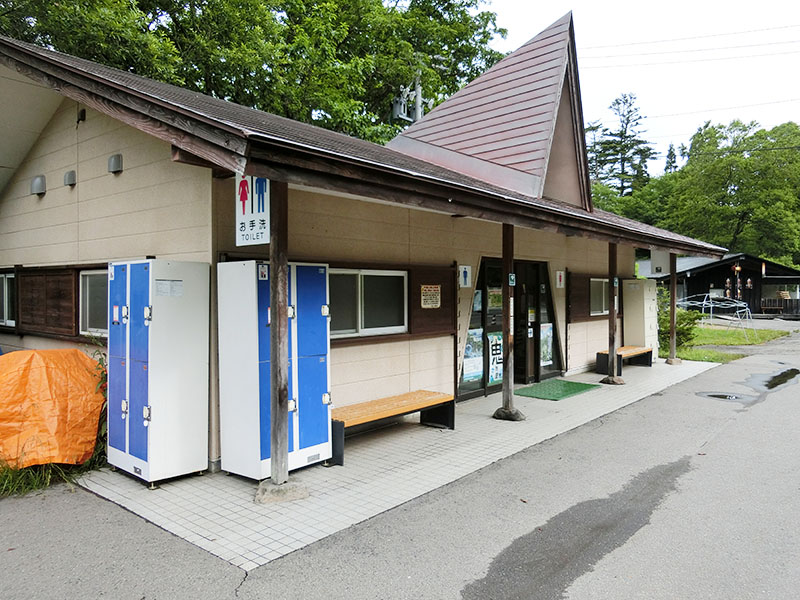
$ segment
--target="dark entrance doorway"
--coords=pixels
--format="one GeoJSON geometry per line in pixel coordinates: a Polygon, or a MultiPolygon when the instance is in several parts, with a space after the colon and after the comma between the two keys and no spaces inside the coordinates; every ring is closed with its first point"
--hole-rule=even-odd
{"type": "Polygon", "coordinates": [[[562,366],[551,293],[547,263],[517,261],[514,266],[516,277],[516,286],[514,294],[514,349],[515,383],[529,383],[559,375],[562,366]]]}
{"type": "MultiPolygon", "coordinates": [[[[546,263],[517,261],[515,265],[516,283],[515,291],[514,322],[515,345],[514,350],[515,382],[525,383],[561,374],[561,356],[556,329],[547,267],[546,263]]],[[[481,261],[472,303],[469,327],[465,347],[463,368],[459,385],[459,399],[465,399],[501,391],[503,370],[502,309],[502,262],[498,259],[488,258],[481,261]]]]}

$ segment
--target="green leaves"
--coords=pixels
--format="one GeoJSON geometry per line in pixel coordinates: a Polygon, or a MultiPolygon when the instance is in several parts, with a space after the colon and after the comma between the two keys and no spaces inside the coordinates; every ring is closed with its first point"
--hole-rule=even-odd
{"type": "Polygon", "coordinates": [[[654,155],[654,151],[648,142],[641,137],[643,133],[641,125],[642,117],[636,104],[635,94],[622,94],[619,98],[615,99],[609,107],[617,118],[618,126],[611,129],[603,127],[598,123],[591,123],[586,127],[587,137],[587,149],[590,171],[592,179],[616,190],[621,197],[630,195],[635,190],[642,188],[649,180],[647,169],[647,161],[654,155]]]}
{"type": "Polygon", "coordinates": [[[613,198],[601,195],[599,205],[622,215],[725,247],[734,252],[741,252],[763,257],[791,266],[800,264],[800,126],[790,121],[770,130],[760,129],[756,123],[736,120],[727,125],[705,123],[694,134],[689,148],[681,153],[687,160],[685,165],[654,179],[628,196],[613,198]]]}
{"type": "Polygon", "coordinates": [[[503,57],[488,46],[490,39],[506,33],[496,26],[494,13],[479,10],[480,0],[413,0],[385,3],[380,0],[101,0],[39,2],[35,0],[0,0],[0,32],[62,51],[300,121],[309,122],[372,141],[385,142],[397,133],[402,125],[390,122],[392,99],[420,73],[424,97],[439,102],[503,57]]]}

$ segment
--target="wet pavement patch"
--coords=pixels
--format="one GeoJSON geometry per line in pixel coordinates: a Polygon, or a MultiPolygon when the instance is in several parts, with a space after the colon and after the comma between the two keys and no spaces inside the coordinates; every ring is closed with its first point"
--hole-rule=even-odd
{"type": "Polygon", "coordinates": [[[720,392],[697,392],[696,395],[702,397],[737,403],[747,406],[753,404],[758,401],[758,397],[750,395],[730,393],[720,392]]]}
{"type": "Polygon", "coordinates": [[[652,514],[667,494],[675,490],[677,480],[690,470],[690,461],[688,457],[675,462],[654,467],[636,476],[619,491],[605,498],[582,502],[551,518],[548,522],[516,540],[494,558],[485,577],[466,586],[460,593],[465,600],[502,599],[559,599],[576,579],[593,568],[605,555],[620,547],[649,522],[652,514]]]}
{"type": "Polygon", "coordinates": [[[800,374],[800,370],[794,368],[786,370],[779,374],[769,379],[766,384],[767,389],[771,390],[780,385],[787,383],[796,377],[800,374]]]}
{"type": "Polygon", "coordinates": [[[800,375],[800,370],[794,368],[786,369],[780,372],[771,374],[755,374],[750,376],[745,384],[757,391],[774,391],[780,386],[791,383],[796,383],[797,376],[800,375]]]}

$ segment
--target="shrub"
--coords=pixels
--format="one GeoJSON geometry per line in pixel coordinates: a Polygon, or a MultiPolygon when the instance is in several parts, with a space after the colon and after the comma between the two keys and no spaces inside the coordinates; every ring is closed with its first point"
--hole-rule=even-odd
{"type": "MultiPolygon", "coordinates": [[[[678,309],[676,313],[676,347],[688,346],[697,334],[697,323],[702,317],[701,312],[678,309]]],[[[661,348],[669,348],[670,336],[670,313],[669,290],[660,286],[658,289],[658,331],[659,344],[661,348]]]]}

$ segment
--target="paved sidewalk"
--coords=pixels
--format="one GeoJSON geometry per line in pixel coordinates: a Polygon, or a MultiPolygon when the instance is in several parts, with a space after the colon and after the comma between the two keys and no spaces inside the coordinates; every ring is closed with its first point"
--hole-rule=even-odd
{"type": "MultiPolygon", "coordinates": [[[[159,489],[150,490],[142,482],[119,472],[105,470],[92,473],[81,481],[81,485],[222,559],[248,571],[447,484],[488,465],[715,367],[714,363],[687,362],[673,367],[658,359],[651,368],[630,366],[624,369],[625,386],[605,386],[556,402],[515,396],[515,405],[527,415],[526,421],[516,423],[497,421],[490,416],[501,401],[498,394],[457,404],[455,431],[421,427],[411,417],[394,426],[347,439],[344,467],[313,466],[290,474],[290,479],[303,483],[311,493],[308,499],[277,505],[259,505],[252,502],[258,482],[220,473],[182,478],[162,484],[159,489]]],[[[597,383],[601,377],[592,372],[566,378],[573,381],[597,383]]]]}

